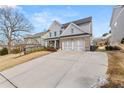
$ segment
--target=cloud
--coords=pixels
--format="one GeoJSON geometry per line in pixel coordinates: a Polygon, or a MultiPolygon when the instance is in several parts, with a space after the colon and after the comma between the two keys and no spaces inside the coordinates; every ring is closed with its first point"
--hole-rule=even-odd
{"type": "Polygon", "coordinates": [[[52,12],[47,11],[43,11],[41,12],[37,12],[31,15],[30,19],[34,26],[37,31],[40,30],[38,31],[42,31],[44,29],[48,29],[48,28],[53,21],[56,20],[61,23],[65,22],[64,21],[65,15],[57,14],[56,14],[52,12]],[[60,17],[60,15],[61,15],[61,16],[60,17]]]}
{"type": "Polygon", "coordinates": [[[78,15],[77,12],[73,11],[73,9],[69,6],[68,5],[66,10],[61,9],[63,10],[52,10],[49,8],[45,8],[40,11],[36,12],[38,11],[34,12],[30,13],[30,15],[27,11],[26,12],[22,6],[9,6],[14,8],[16,9],[23,14],[24,14],[25,17],[33,24],[34,28],[34,29],[33,33],[40,32],[44,30],[44,29],[48,29],[48,28],[54,20],[56,20],[61,23],[63,23],[67,21],[67,19],[78,15]]]}
{"type": "Polygon", "coordinates": [[[53,21],[56,20],[61,23],[62,23],[66,22],[68,17],[70,18],[74,16],[75,16],[79,15],[75,12],[70,10],[72,9],[70,8],[69,7],[70,12],[67,10],[57,10],[59,11],[55,10],[57,11],[52,10],[52,11],[49,9],[42,10],[41,12],[37,12],[31,15],[29,16],[31,16],[30,19],[37,31],[40,30],[38,31],[42,31],[44,29],[48,29],[48,28],[53,21]]]}
{"type": "Polygon", "coordinates": [[[43,30],[44,29],[48,29],[49,26],[52,22],[54,20],[62,21],[63,20],[59,17],[55,16],[52,14],[48,12],[38,12],[40,13],[35,13],[31,15],[30,20],[33,24],[35,28],[36,32],[37,30],[38,32],[43,30]]]}
{"type": "Polygon", "coordinates": [[[16,5],[0,5],[0,9],[1,8],[5,7],[16,8],[16,5]]]}

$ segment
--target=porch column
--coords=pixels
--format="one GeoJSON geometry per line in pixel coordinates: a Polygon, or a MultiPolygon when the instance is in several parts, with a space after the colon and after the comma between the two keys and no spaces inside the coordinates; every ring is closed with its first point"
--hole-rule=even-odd
{"type": "Polygon", "coordinates": [[[48,47],[48,41],[46,39],[45,43],[45,47],[48,47]]]}
{"type": "Polygon", "coordinates": [[[54,42],[54,48],[56,48],[56,39],[54,42]]]}
{"type": "Polygon", "coordinates": [[[47,43],[50,48],[51,45],[51,43],[50,45],[51,41],[47,41],[49,42],[47,43]]]}
{"type": "Polygon", "coordinates": [[[63,50],[62,49],[62,40],[60,40],[59,43],[59,49],[63,50]]]}

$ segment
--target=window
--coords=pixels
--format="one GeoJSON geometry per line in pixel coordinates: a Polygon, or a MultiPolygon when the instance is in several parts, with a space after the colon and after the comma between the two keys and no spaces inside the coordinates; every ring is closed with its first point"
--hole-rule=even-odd
{"type": "Polygon", "coordinates": [[[117,22],[115,22],[114,24],[115,28],[117,26],[117,22]]]}
{"type": "Polygon", "coordinates": [[[74,33],[74,29],[72,27],[71,32],[72,33],[74,33]]]}
{"type": "Polygon", "coordinates": [[[60,29],[60,34],[61,36],[62,32],[60,29]]]}
{"type": "Polygon", "coordinates": [[[50,35],[51,38],[51,31],[49,35],[50,35]]]}
{"type": "Polygon", "coordinates": [[[56,32],[54,32],[54,36],[56,36],[56,32]]]}

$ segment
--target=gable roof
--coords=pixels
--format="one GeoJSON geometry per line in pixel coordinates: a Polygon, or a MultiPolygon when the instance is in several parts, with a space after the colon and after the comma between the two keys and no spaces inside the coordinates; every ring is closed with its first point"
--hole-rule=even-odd
{"type": "Polygon", "coordinates": [[[81,31],[85,33],[85,31],[83,31],[80,27],[73,23],[69,24],[74,26],[81,31]]]}
{"type": "Polygon", "coordinates": [[[31,36],[34,37],[38,37],[43,35],[47,32],[41,32],[37,33],[31,36]]]}
{"type": "Polygon", "coordinates": [[[56,20],[52,21],[54,22],[61,26],[62,24],[56,20]]]}
{"type": "Polygon", "coordinates": [[[61,27],[63,25],[61,23],[55,20],[54,20],[50,26],[49,25],[48,31],[50,31],[51,27],[56,24],[61,27]]]}
{"type": "Polygon", "coordinates": [[[46,31],[44,32],[40,32],[33,35],[29,34],[24,37],[24,38],[28,38],[39,37],[45,34],[46,33],[48,32],[46,31]]]}
{"type": "Polygon", "coordinates": [[[77,25],[84,24],[92,21],[92,17],[91,16],[86,18],[85,18],[73,21],[63,24],[62,23],[63,27],[64,28],[65,28],[71,23],[73,23],[77,25]]]}
{"type": "MultiPolygon", "coordinates": [[[[69,26],[63,32],[60,36],[69,36],[69,35],[83,34],[87,32],[83,31],[80,27],[73,23],[69,24],[69,26]],[[78,33],[73,33],[74,34],[66,33],[66,31],[68,31],[71,27],[75,27],[76,29],[78,29],[78,33]]],[[[89,34],[87,33],[87,34],[89,34]]],[[[76,31],[77,32],[77,31],[76,31]]]]}

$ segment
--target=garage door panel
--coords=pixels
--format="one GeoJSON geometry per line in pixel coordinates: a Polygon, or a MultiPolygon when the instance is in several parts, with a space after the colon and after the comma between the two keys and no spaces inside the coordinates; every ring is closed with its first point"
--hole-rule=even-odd
{"type": "Polygon", "coordinates": [[[71,50],[72,46],[72,44],[71,40],[67,40],[68,43],[67,50],[71,50]]]}
{"type": "Polygon", "coordinates": [[[69,40],[64,40],[62,43],[62,50],[73,51],[81,51],[85,50],[85,43],[83,39],[67,39],[69,40]]]}
{"type": "Polygon", "coordinates": [[[76,40],[72,41],[74,42],[74,51],[77,51],[78,43],[78,41],[76,40]]]}
{"type": "Polygon", "coordinates": [[[78,48],[79,52],[81,50],[83,50],[84,45],[83,44],[83,40],[80,40],[79,38],[78,43],[78,48]]]}
{"type": "Polygon", "coordinates": [[[65,41],[64,45],[64,49],[67,50],[68,48],[67,49],[68,45],[68,41],[65,41]]]}

